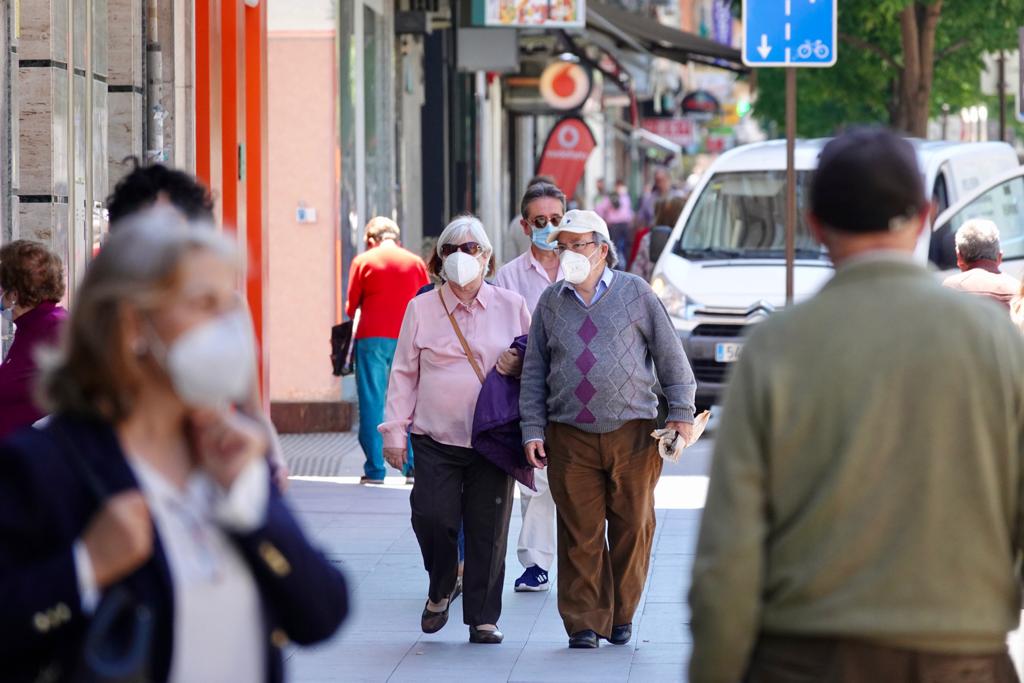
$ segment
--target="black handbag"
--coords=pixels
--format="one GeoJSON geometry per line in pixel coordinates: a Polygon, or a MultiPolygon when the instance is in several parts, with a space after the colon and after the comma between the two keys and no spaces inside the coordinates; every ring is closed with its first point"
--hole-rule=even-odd
{"type": "Polygon", "coordinates": [[[347,376],[354,372],[353,352],[354,348],[353,342],[354,324],[352,319],[331,327],[331,347],[332,375],[337,376],[347,376]]]}
{"type": "MultiPolygon", "coordinates": [[[[154,621],[151,609],[139,600],[129,586],[120,584],[105,590],[84,637],[79,668],[72,680],[88,683],[151,683],[150,662],[154,629],[154,621]]],[[[106,486],[89,466],[69,437],[62,431],[59,425],[53,424],[51,430],[69,453],[67,460],[86,485],[100,509],[110,495],[106,486]]]]}

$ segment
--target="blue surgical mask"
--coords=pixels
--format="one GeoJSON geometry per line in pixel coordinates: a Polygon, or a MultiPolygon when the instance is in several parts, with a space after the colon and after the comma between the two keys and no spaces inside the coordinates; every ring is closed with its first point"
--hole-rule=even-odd
{"type": "Polygon", "coordinates": [[[540,249],[546,251],[554,251],[558,245],[549,241],[554,227],[549,223],[544,229],[538,229],[535,227],[531,228],[532,232],[532,242],[540,249]]]}

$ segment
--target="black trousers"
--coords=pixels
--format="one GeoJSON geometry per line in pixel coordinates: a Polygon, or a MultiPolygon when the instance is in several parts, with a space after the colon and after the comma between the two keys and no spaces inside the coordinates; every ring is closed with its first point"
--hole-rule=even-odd
{"type": "Polygon", "coordinates": [[[496,624],[500,615],[509,524],[513,498],[513,479],[474,450],[439,443],[428,437],[414,434],[411,439],[416,459],[416,478],[411,495],[412,523],[429,577],[429,598],[435,602],[445,599],[453,590],[457,578],[458,560],[457,540],[460,525],[464,528],[465,548],[463,587],[463,618],[466,625],[496,624]]]}

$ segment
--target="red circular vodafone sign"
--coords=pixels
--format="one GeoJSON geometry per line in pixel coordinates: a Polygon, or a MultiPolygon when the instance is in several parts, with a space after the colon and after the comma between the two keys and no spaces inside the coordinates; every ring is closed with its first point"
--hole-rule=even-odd
{"type": "Polygon", "coordinates": [[[589,96],[591,89],[591,79],[588,71],[584,67],[572,62],[561,61],[550,64],[543,72],[540,79],[539,89],[542,97],[549,106],[555,109],[563,111],[576,109],[582,106],[589,96]]]}

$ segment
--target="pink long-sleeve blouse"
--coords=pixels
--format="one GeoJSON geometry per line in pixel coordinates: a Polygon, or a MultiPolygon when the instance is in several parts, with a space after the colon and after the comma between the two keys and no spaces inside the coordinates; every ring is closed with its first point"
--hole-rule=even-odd
{"type": "MultiPolygon", "coordinates": [[[[474,410],[481,385],[448,319],[436,289],[415,297],[408,305],[402,324],[388,386],[384,421],[379,427],[386,448],[404,448],[408,433],[425,435],[442,444],[470,448],[474,410]]],[[[447,284],[440,288],[449,310],[454,310],[454,315],[482,371],[486,374],[495,364],[500,354],[510,346],[514,338],[529,332],[530,314],[522,295],[485,283],[469,306],[460,302],[447,284]]]]}

